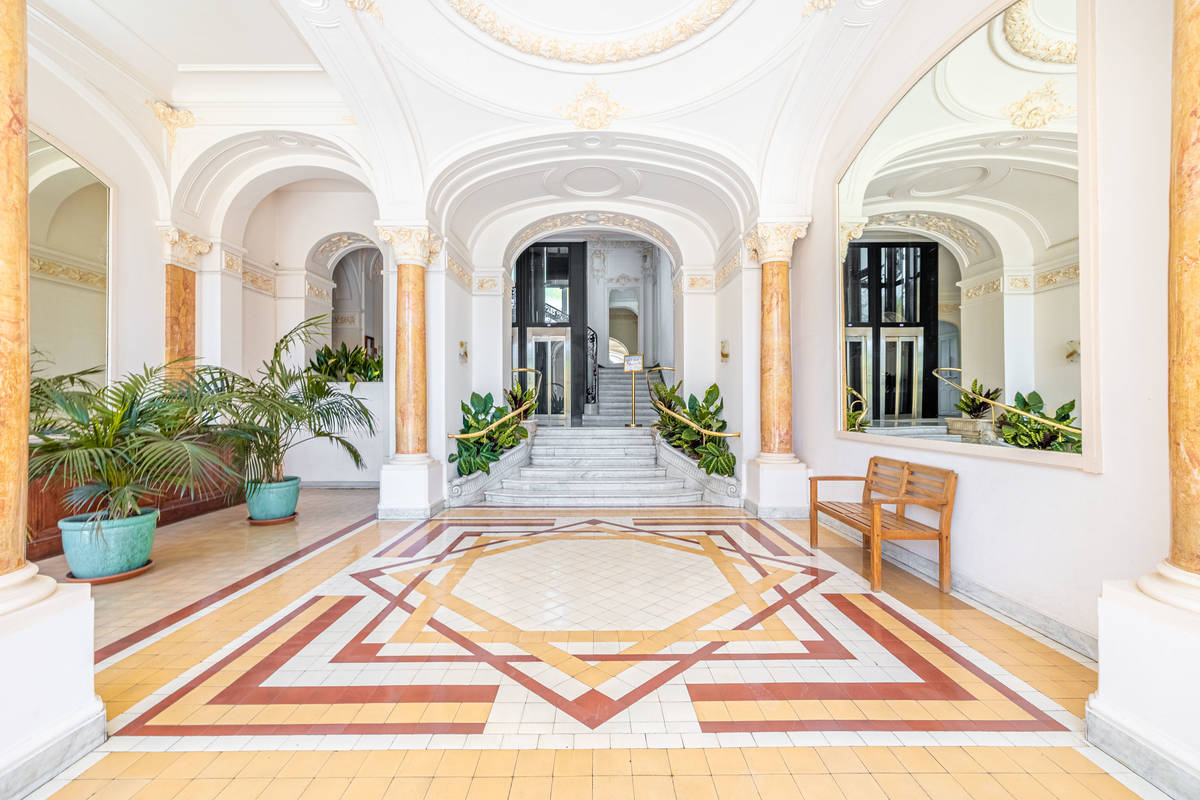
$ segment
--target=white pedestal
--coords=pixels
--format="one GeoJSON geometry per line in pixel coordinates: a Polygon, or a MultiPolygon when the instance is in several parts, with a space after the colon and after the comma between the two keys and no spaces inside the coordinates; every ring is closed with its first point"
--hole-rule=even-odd
{"type": "MultiPolygon", "coordinates": [[[[37,601],[0,615],[0,798],[21,798],[103,742],[106,735],[105,707],[94,691],[93,654],[93,605],[89,585],[54,584],[51,593],[45,594],[45,579],[27,575],[25,582],[34,593],[42,595],[37,601]]],[[[19,587],[7,586],[6,595],[19,587]]]]}
{"type": "Polygon", "coordinates": [[[1099,689],[1087,702],[1087,740],[1120,761],[1174,798],[1200,798],[1200,646],[1200,615],[1147,595],[1134,581],[1105,581],[1099,603],[1099,689]]]}
{"type": "Polygon", "coordinates": [[[792,456],[761,453],[746,466],[746,508],[760,518],[775,519],[803,519],[809,516],[809,499],[808,478],[811,473],[806,464],[792,456]]]}
{"type": "Polygon", "coordinates": [[[378,514],[379,519],[426,519],[440,512],[444,506],[445,481],[442,466],[439,462],[426,454],[416,455],[397,455],[382,466],[380,477],[380,495],[378,514]]]}

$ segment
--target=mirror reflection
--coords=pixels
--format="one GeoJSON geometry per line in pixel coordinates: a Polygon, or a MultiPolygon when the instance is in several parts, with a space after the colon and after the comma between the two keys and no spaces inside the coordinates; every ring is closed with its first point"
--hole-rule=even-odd
{"type": "Polygon", "coordinates": [[[967,38],[919,80],[876,129],[839,184],[842,356],[847,430],[1077,452],[1079,436],[1071,434],[1081,392],[1079,286],[1079,199],[1075,0],[1021,0],[967,38]],[[1031,428],[1034,435],[1019,435],[1013,428],[1031,428]]]}
{"type": "Polygon", "coordinates": [[[58,374],[107,366],[107,316],[109,189],[104,183],[48,141],[29,131],[30,321],[31,346],[47,373],[58,374]]]}
{"type": "Polygon", "coordinates": [[[611,289],[609,295],[609,334],[610,338],[609,353],[610,363],[623,363],[624,356],[642,352],[639,343],[639,290],[631,288],[611,289]]]}

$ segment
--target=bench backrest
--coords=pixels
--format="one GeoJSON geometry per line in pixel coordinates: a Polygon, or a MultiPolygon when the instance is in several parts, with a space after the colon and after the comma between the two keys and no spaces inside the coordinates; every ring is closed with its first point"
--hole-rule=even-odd
{"type": "MultiPolygon", "coordinates": [[[[873,457],[870,462],[864,487],[863,502],[869,502],[872,497],[880,496],[893,497],[910,497],[923,500],[946,501],[940,512],[946,522],[952,512],[957,476],[954,471],[915,463],[880,457],[873,457]]],[[[904,504],[898,504],[897,513],[904,515],[904,504]]]]}

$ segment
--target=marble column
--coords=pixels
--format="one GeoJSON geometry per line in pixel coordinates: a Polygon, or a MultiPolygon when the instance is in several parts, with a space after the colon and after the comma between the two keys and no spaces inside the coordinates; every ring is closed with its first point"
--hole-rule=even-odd
{"type": "Polygon", "coordinates": [[[395,268],[394,392],[395,454],[383,467],[380,478],[379,517],[386,519],[408,519],[428,517],[439,510],[443,502],[445,487],[441,464],[429,454],[428,427],[426,272],[432,259],[440,255],[440,240],[426,226],[380,226],[381,240],[388,245],[395,268]]]}
{"type": "Polygon", "coordinates": [[[792,362],[790,289],[792,252],[795,242],[807,233],[807,221],[785,221],[759,224],[746,241],[747,250],[761,266],[761,305],[760,374],[760,453],[747,467],[747,506],[756,514],[767,517],[807,516],[807,506],[798,505],[795,498],[804,496],[803,489],[808,473],[807,467],[793,453],[792,420],[792,362]]]}
{"type": "Polygon", "coordinates": [[[3,106],[4,125],[0,130],[0,288],[0,576],[11,573],[24,567],[27,502],[27,474],[29,379],[29,335],[28,168],[26,112],[25,4],[16,0],[0,1],[0,88],[7,100],[3,106]]]}
{"type": "Polygon", "coordinates": [[[0,654],[0,797],[23,797],[103,741],[105,734],[105,710],[94,690],[93,653],[93,608],[89,585],[59,585],[25,560],[28,483],[29,307],[26,0],[0,0],[0,94],[6,99],[0,106],[0,654]]]}
{"type": "MultiPolygon", "coordinates": [[[[1200,185],[1200,86],[1195,78],[1200,67],[1200,4],[1195,0],[1175,0],[1172,137],[1169,206],[1170,244],[1168,266],[1168,417],[1170,498],[1154,497],[1155,502],[1170,500],[1170,541],[1168,557],[1153,572],[1136,580],[1105,580],[1098,604],[1099,688],[1087,702],[1086,736],[1090,743],[1119,760],[1173,798],[1200,797],[1200,739],[1196,734],[1195,709],[1200,708],[1200,684],[1196,680],[1196,664],[1200,662],[1200,459],[1200,401],[1195,394],[1200,375],[1200,185]]],[[[1144,524],[1122,532],[1131,538],[1150,535],[1144,524]]],[[[1166,14],[1166,9],[1139,9],[1134,14],[1166,14]]]]}

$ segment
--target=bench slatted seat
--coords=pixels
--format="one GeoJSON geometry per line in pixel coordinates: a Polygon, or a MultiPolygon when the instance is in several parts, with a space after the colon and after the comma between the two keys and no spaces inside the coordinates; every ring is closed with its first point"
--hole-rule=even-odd
{"type": "Polygon", "coordinates": [[[949,592],[951,583],[950,532],[957,478],[954,471],[893,459],[875,457],[870,460],[867,476],[815,476],[810,479],[810,543],[815,549],[818,539],[818,514],[823,513],[862,533],[862,546],[870,552],[870,579],[872,591],[880,591],[882,582],[882,541],[887,540],[939,540],[939,581],[942,592],[949,592]],[[864,483],[861,502],[819,501],[818,484],[832,481],[860,481],[864,483]],[[937,527],[907,517],[907,506],[927,507],[940,513],[937,527]],[[882,506],[893,506],[896,511],[888,511],[882,506]]]}

